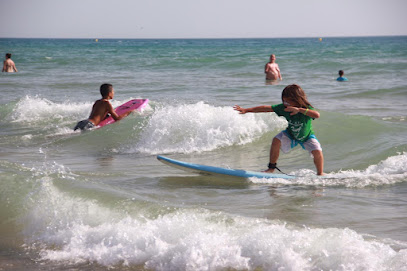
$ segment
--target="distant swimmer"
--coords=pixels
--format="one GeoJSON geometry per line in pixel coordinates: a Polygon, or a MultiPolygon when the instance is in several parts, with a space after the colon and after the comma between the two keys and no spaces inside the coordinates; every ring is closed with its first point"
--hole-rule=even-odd
{"type": "Polygon", "coordinates": [[[265,65],[265,68],[266,80],[278,80],[278,79],[282,80],[282,78],[279,67],[277,63],[275,63],[276,58],[274,54],[273,53],[270,57],[270,62],[265,65]]]}
{"type": "Polygon", "coordinates": [[[2,72],[18,72],[18,71],[13,60],[11,60],[11,55],[10,53],[6,53],[5,58],[6,56],[6,60],[4,62],[2,72]]]}
{"type": "Polygon", "coordinates": [[[344,75],[344,71],[343,70],[339,70],[339,77],[335,80],[340,81],[348,81],[348,79],[347,78],[342,75],[344,75]]]}
{"type": "Polygon", "coordinates": [[[74,129],[75,130],[79,129],[83,130],[87,130],[95,127],[104,119],[110,114],[116,121],[121,119],[125,117],[131,113],[131,111],[125,113],[119,116],[114,110],[112,105],[109,100],[113,99],[114,95],[114,87],[110,84],[102,84],[100,88],[100,92],[102,96],[102,99],[96,101],[93,106],[89,118],[78,122],[74,129]]]}

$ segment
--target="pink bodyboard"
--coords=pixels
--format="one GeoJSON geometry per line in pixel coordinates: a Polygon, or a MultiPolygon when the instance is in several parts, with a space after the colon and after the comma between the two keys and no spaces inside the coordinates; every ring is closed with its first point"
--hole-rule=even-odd
{"type": "MultiPolygon", "coordinates": [[[[115,108],[115,112],[119,115],[120,115],[127,112],[137,110],[141,111],[147,104],[148,103],[148,99],[133,99],[115,108]]],[[[98,128],[114,123],[116,121],[110,116],[101,121],[97,127],[98,128]]]]}

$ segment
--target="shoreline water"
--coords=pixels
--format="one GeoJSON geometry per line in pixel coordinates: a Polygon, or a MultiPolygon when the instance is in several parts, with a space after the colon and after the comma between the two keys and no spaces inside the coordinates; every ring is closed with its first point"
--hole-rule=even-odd
{"type": "Polygon", "coordinates": [[[42,270],[70,269],[75,270],[220,270],[277,270],[281,268],[296,270],[407,270],[407,211],[405,197],[407,193],[407,138],[406,114],[398,109],[407,104],[407,37],[393,37],[297,39],[120,40],[36,40],[0,39],[0,48],[5,51],[11,48],[19,73],[0,75],[0,177],[1,264],[11,269],[42,270]],[[282,89],[289,83],[298,83],[304,88],[310,101],[321,114],[321,118],[313,121],[314,130],[323,147],[327,172],[341,178],[323,181],[316,179],[312,159],[300,148],[279,156],[279,167],[288,173],[305,176],[294,181],[253,179],[243,180],[195,175],[165,166],[155,159],[158,154],[193,163],[259,171],[266,168],[271,140],[287,123],[273,114],[237,114],[232,107],[280,103],[282,89]],[[112,83],[117,91],[112,105],[117,106],[133,98],[148,98],[151,102],[142,113],[133,114],[118,123],[84,134],[71,131],[77,121],[87,117],[94,100],[99,98],[98,86],[106,82],[112,83]],[[264,66],[272,52],[276,55],[284,80],[275,85],[268,85],[264,78],[264,66]],[[349,82],[335,81],[339,68],[344,70],[349,82]]]}

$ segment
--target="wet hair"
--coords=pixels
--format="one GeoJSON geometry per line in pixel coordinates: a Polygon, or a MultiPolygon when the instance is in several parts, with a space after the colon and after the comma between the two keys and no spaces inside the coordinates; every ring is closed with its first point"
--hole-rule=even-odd
{"type": "Polygon", "coordinates": [[[101,93],[102,97],[104,97],[108,96],[109,93],[113,91],[113,87],[112,84],[102,84],[100,87],[100,95],[101,93]]]}
{"type": "Polygon", "coordinates": [[[339,72],[338,72],[340,76],[343,76],[344,72],[343,70],[339,70],[339,72]]]}
{"type": "Polygon", "coordinates": [[[11,56],[11,53],[6,53],[5,57],[6,55],[6,58],[11,58],[12,54],[11,56]]]}
{"type": "Polygon", "coordinates": [[[299,107],[303,108],[307,108],[312,107],[312,106],[307,99],[307,97],[304,91],[299,85],[295,84],[292,84],[285,87],[282,93],[282,99],[287,98],[292,100],[299,104],[299,107]]]}

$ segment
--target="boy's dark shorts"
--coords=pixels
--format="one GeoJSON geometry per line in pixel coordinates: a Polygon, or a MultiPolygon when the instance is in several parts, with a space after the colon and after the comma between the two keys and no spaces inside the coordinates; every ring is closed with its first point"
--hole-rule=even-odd
{"type": "Polygon", "coordinates": [[[78,122],[74,129],[75,132],[77,129],[86,130],[94,128],[95,126],[92,122],[87,119],[85,120],[81,120],[83,121],[78,122]]]}

